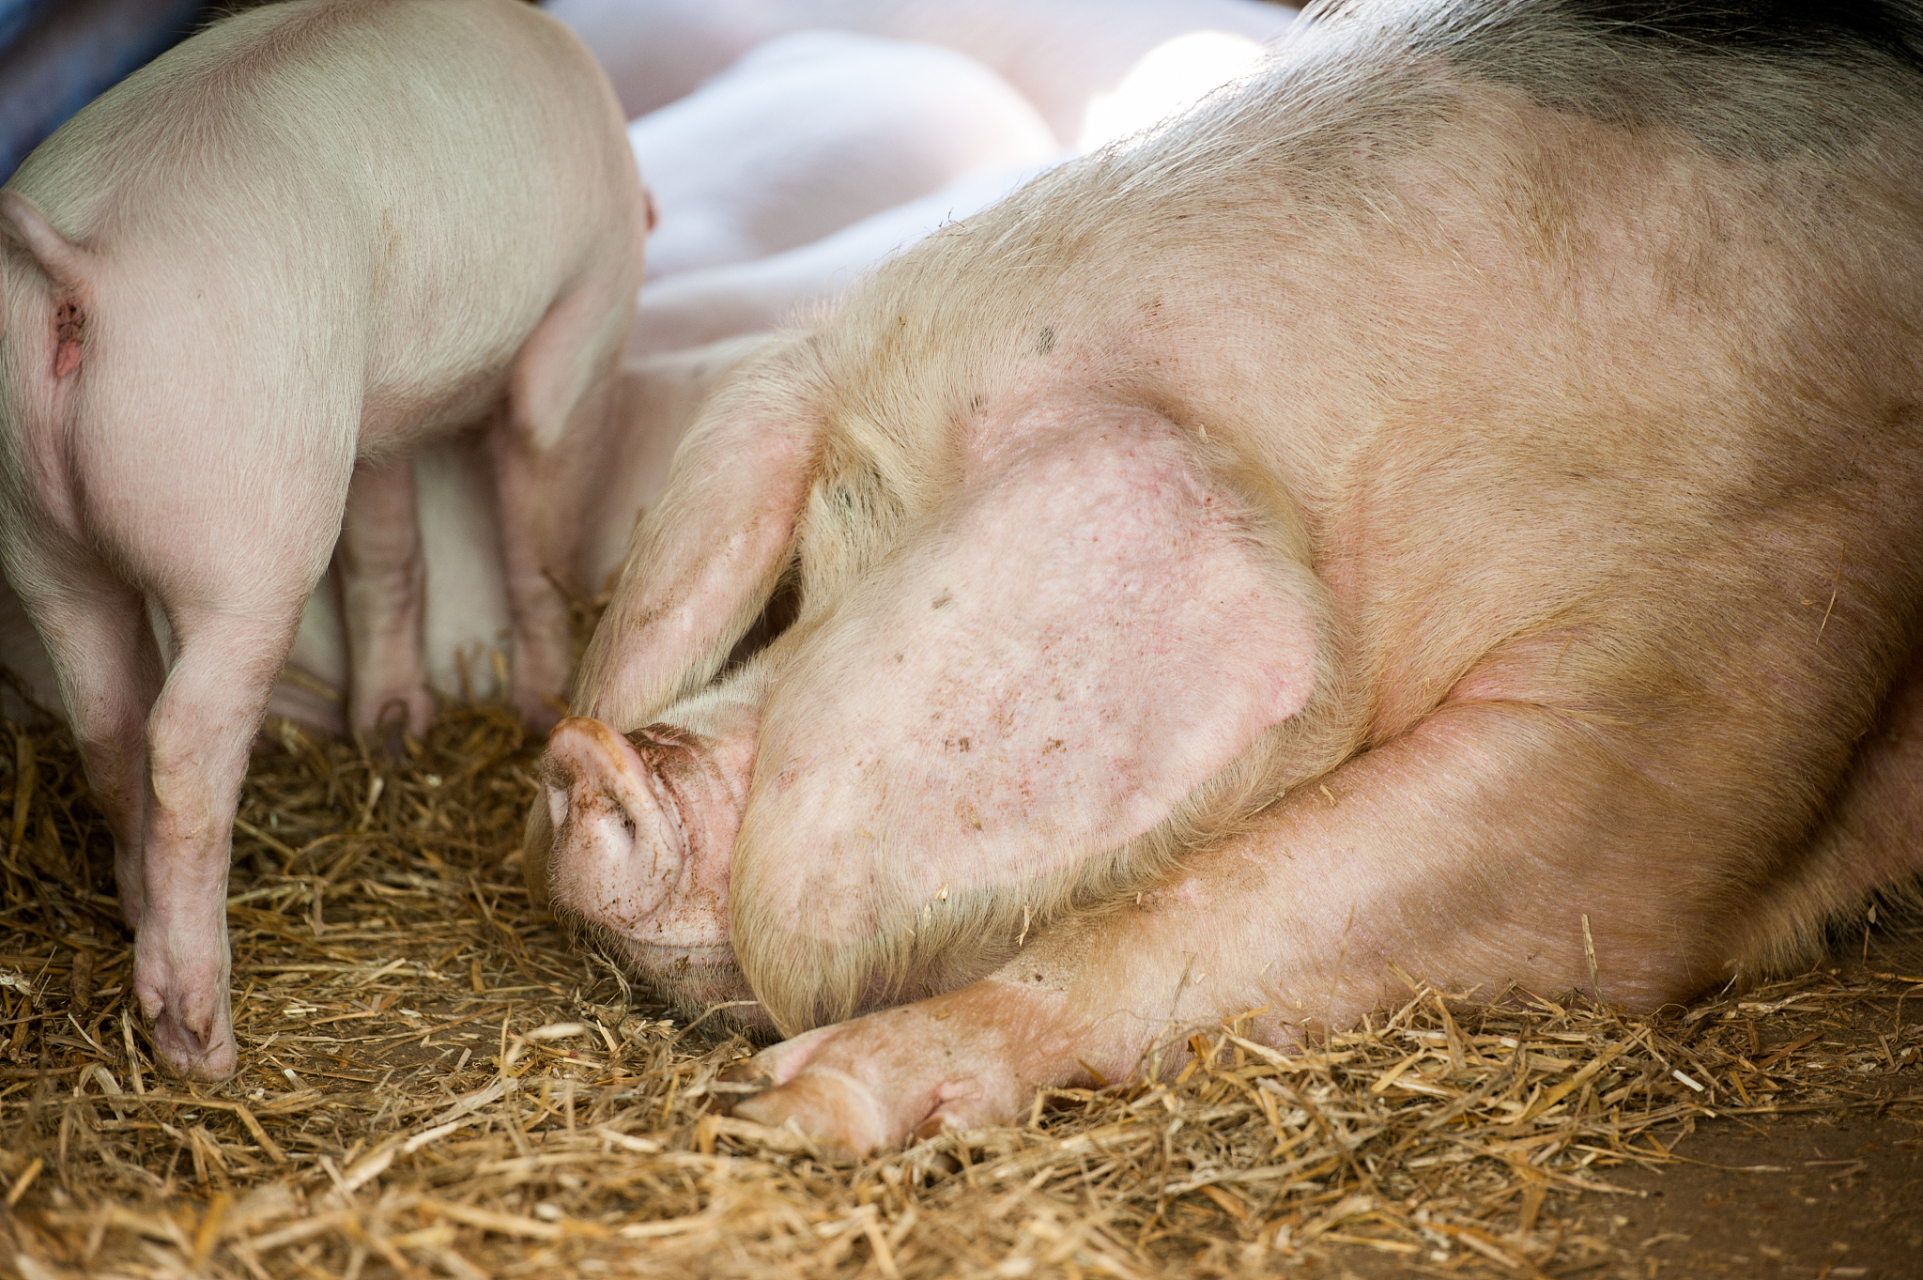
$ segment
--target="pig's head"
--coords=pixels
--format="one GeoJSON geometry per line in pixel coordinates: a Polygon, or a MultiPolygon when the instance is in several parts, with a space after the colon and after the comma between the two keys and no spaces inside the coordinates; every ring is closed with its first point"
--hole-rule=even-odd
{"type": "Polygon", "coordinates": [[[551,741],[527,851],[531,881],[685,1003],[753,994],[783,1034],[972,979],[1008,958],[1050,917],[1133,894],[1164,874],[1196,838],[1322,769],[1333,750],[1317,693],[1340,683],[1320,668],[1327,610],[1294,531],[1260,520],[1228,453],[1144,406],[1095,397],[1029,398],[911,451],[784,398],[808,383],[772,359],[746,371],[704,415],[677,457],[664,499],[648,513],[584,665],[576,710],[551,741]],[[784,578],[799,585],[796,620],[747,665],[709,683],[784,578]],[[715,707],[730,707],[727,729],[716,733],[715,707]]]}

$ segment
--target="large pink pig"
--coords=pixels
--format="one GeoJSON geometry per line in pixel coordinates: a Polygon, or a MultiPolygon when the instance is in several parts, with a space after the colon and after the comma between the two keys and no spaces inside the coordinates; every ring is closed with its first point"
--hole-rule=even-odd
{"type": "Polygon", "coordinates": [[[767,1089],[737,1110],[865,1151],[935,1127],[1006,1119],[1034,1087],[1180,1061],[1180,1031],[1244,1013],[1274,1043],[1355,1021],[1404,989],[1393,967],[1458,988],[1586,989],[1644,1010],[1784,962],[1872,890],[1923,870],[1923,654],[1923,9],[1911,0],[1830,10],[1666,0],[1468,0],[1336,7],[1242,94],[1136,148],[1075,162],[896,258],[826,326],[766,352],[716,394],[645,521],[548,757],[528,849],[559,906],[674,997],[757,999],[760,1022],[792,1037],[756,1060],[767,1089]],[[736,645],[772,604],[793,620],[756,654],[736,645]]]}
{"type": "Polygon", "coordinates": [[[643,263],[644,199],[613,96],[589,54],[561,24],[513,0],[294,0],[230,19],[176,48],[89,107],[34,153],[1,191],[0,561],[48,647],[94,789],[114,828],[122,909],[137,933],[134,985],[164,1058],[186,1074],[219,1079],[235,1070],[223,904],[232,814],[252,737],[306,601],[340,535],[355,724],[368,725],[397,703],[417,726],[430,710],[423,681],[411,449],[424,440],[483,423],[500,515],[500,557],[515,629],[515,697],[537,719],[568,678],[565,602],[545,574],[571,576],[574,532],[540,497],[594,461],[643,263]]]}

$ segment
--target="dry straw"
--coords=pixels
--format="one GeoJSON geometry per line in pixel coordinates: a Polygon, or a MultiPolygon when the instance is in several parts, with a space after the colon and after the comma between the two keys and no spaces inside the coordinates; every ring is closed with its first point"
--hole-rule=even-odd
{"type": "Polygon", "coordinates": [[[1666,1165],[1677,1136],[1705,1117],[1787,1113],[1918,1115],[1923,1018],[1903,1027],[1900,1002],[1923,991],[1919,977],[1826,971],[1650,1020],[1515,991],[1489,1006],[1413,984],[1404,1006],[1306,1053],[1276,1053],[1225,1025],[1195,1037],[1199,1056],[1167,1082],[1041,1093],[1019,1125],[941,1137],[859,1164],[724,1114],[717,1072],[749,1049],[636,1006],[616,974],[577,953],[525,900],[514,852],[532,787],[533,748],[510,715],[453,708],[401,766],[277,725],[278,752],[258,756],[237,821],[230,912],[241,1073],[223,1086],[190,1086],[159,1071],[128,993],[130,950],[112,897],[107,833],[87,800],[71,741],[50,723],[0,724],[0,832],[6,896],[0,927],[0,1271],[26,1276],[399,1277],[633,1274],[745,1276],[1199,1276],[1267,1271],[1612,1275],[1635,1260],[1570,1226],[1570,1208],[1606,1196],[1626,1164],[1666,1165]],[[1898,1032],[1838,1050],[1823,1037],[1850,1008],[1899,1009],[1898,1032]]]}

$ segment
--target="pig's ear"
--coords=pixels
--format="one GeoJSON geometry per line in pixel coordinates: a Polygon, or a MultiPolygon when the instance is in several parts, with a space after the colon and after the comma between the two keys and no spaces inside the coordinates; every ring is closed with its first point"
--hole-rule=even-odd
{"type": "MultiPolygon", "coordinates": [[[[1265,523],[1166,420],[1145,410],[1107,406],[1042,417],[1002,456],[967,460],[955,500],[795,650],[765,708],[755,779],[731,870],[731,937],[746,976],[784,1033],[969,976],[969,961],[1007,958],[1029,925],[1070,904],[1142,887],[1141,878],[1165,869],[1199,803],[1247,771],[1233,768],[1272,728],[1298,715],[1317,688],[1324,596],[1288,533],[1265,523]]],[[[1274,732],[1286,735],[1319,719],[1310,715],[1274,732]]]]}
{"type": "Polygon", "coordinates": [[[80,362],[86,318],[86,253],[61,235],[32,201],[17,192],[0,191],[0,230],[27,251],[51,283],[54,298],[52,348],[52,367],[55,378],[66,377],[80,362]]]}
{"type": "Polygon", "coordinates": [[[583,659],[574,700],[575,714],[593,716],[626,733],[642,726],[673,700],[706,684],[761,613],[790,558],[796,523],[812,479],[820,422],[797,396],[777,389],[805,385],[805,379],[780,376],[786,349],[738,371],[697,420],[676,452],[663,494],[639,521],[612,595],[583,659]]]}

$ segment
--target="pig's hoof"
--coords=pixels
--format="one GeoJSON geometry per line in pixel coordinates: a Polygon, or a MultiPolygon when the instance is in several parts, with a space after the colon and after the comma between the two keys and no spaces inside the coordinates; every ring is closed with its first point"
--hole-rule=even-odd
{"type": "Polygon", "coordinates": [[[801,1132],[822,1143],[849,1150],[866,1157],[893,1138],[883,1107],[866,1084],[843,1072],[817,1066],[784,1084],[734,1104],[734,1115],[771,1127],[780,1127],[792,1120],[801,1132]]]}
{"type": "Polygon", "coordinates": [[[408,758],[408,741],[411,733],[426,731],[425,719],[417,719],[406,701],[395,697],[383,706],[375,727],[376,741],[390,763],[400,763],[408,758]]]}
{"type": "Polygon", "coordinates": [[[757,1090],[765,1090],[773,1088],[776,1082],[767,1068],[760,1064],[759,1058],[752,1058],[719,1072],[718,1080],[731,1085],[748,1085],[757,1090]]]}
{"type": "Polygon", "coordinates": [[[153,1024],[154,1041],[164,1063],[178,1074],[189,1079],[211,1082],[223,1081],[235,1075],[238,1063],[237,1045],[231,1029],[223,1024],[224,1020],[211,1017],[195,1020],[200,1026],[191,1026],[171,1009],[164,1009],[153,1024]]]}

